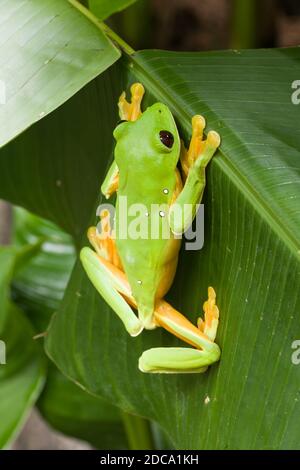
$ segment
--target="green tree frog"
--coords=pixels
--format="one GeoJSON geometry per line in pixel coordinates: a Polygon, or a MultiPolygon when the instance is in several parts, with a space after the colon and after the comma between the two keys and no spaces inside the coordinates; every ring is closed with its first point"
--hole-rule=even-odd
{"type": "Polygon", "coordinates": [[[114,160],[101,187],[102,192],[106,198],[117,192],[114,228],[110,227],[110,215],[108,210],[103,210],[100,215],[101,231],[92,226],[88,231],[88,237],[93,249],[84,246],[81,252],[81,260],[86,273],[97,290],[120,319],[131,336],[137,336],[145,329],[164,328],[193,347],[161,347],[149,349],[142,354],[139,360],[139,368],[142,372],[171,373],[189,373],[204,372],[208,366],[219,360],[220,350],[215,341],[219,318],[215,292],[212,287],[208,287],[208,298],[204,304],[204,319],[199,318],[198,325],[194,325],[184,316],[163,299],[172,284],[176,270],[181,239],[178,235],[184,233],[192,221],[202,197],[205,185],[205,169],[220,144],[220,136],[211,130],[204,141],[203,134],[205,119],[199,115],[192,117],[192,136],[188,151],[183,146],[171,110],[163,103],[156,103],[141,112],[141,103],[145,91],[141,83],[131,85],[131,100],[127,102],[125,92],[121,94],[118,105],[121,122],[114,130],[115,146],[114,160]],[[145,209],[141,216],[147,220],[150,237],[119,236],[120,229],[131,221],[130,206],[141,203],[145,209]],[[152,228],[161,228],[167,226],[168,235],[151,237],[152,228]],[[122,198],[126,198],[128,210],[121,207],[122,198]],[[190,210],[184,211],[186,205],[190,210]]]}

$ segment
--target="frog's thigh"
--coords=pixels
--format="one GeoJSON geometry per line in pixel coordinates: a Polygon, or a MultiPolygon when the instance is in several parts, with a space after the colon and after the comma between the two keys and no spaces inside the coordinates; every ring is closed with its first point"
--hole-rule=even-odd
{"type": "Polygon", "coordinates": [[[86,247],[81,250],[80,257],[84,268],[89,278],[99,293],[120,318],[129,334],[132,336],[136,336],[142,331],[143,326],[123,296],[124,296],[134,304],[130,287],[125,275],[122,271],[89,248],[86,247]]]}
{"type": "MultiPolygon", "coordinates": [[[[144,372],[169,373],[187,373],[204,372],[209,365],[217,361],[220,356],[220,350],[217,344],[202,331],[191,323],[189,320],[164,301],[162,301],[155,310],[154,316],[157,324],[163,327],[176,336],[195,347],[197,349],[187,348],[155,348],[145,351],[140,358],[139,363],[139,368],[144,372]]],[[[218,318],[214,317],[214,323],[214,327],[217,328],[218,318]]],[[[205,320],[207,323],[208,317],[212,313],[207,311],[205,320]]],[[[208,307],[208,300],[204,305],[206,311],[208,307]]],[[[213,320],[209,318],[210,322],[213,320]]]]}

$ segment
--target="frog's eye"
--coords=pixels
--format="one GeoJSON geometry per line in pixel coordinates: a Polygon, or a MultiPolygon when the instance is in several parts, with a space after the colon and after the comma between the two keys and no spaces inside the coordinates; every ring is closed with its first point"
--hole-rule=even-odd
{"type": "Polygon", "coordinates": [[[128,121],[121,119],[123,120],[119,120],[116,125],[116,127],[121,124],[125,122],[126,122],[128,121]]]}
{"type": "Polygon", "coordinates": [[[174,137],[172,133],[168,131],[164,130],[163,130],[159,132],[160,141],[168,148],[172,148],[174,141],[174,137]]]}

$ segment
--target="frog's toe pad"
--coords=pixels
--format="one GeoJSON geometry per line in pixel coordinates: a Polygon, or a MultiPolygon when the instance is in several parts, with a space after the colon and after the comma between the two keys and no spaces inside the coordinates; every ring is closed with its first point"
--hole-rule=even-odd
{"type": "Polygon", "coordinates": [[[129,103],[126,99],[126,93],[122,92],[118,103],[120,119],[130,121],[135,121],[141,114],[141,104],[145,91],[143,85],[140,83],[134,83],[131,87],[131,100],[129,103]]]}
{"type": "Polygon", "coordinates": [[[216,335],[219,322],[219,310],[216,304],[216,294],[214,288],[209,286],[208,291],[208,299],[204,302],[203,306],[204,314],[204,320],[201,318],[198,319],[198,326],[200,330],[207,336],[208,336],[211,341],[215,340],[216,335]]]}
{"type": "Polygon", "coordinates": [[[146,351],[142,354],[139,360],[139,368],[142,372],[151,373],[204,373],[208,366],[219,360],[220,354],[220,349],[215,343],[210,351],[199,350],[190,348],[170,347],[172,348],[153,348],[146,351]]]}

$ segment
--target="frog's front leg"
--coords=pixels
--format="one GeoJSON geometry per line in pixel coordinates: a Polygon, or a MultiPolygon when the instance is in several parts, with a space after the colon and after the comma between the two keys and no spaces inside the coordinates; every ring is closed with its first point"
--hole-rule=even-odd
{"type": "Polygon", "coordinates": [[[183,148],[181,155],[181,165],[183,174],[184,186],[182,190],[170,207],[169,216],[169,222],[171,230],[175,234],[181,234],[186,231],[191,224],[196,214],[198,204],[200,204],[203,194],[206,182],[205,171],[207,165],[213,156],[220,143],[220,137],[218,133],[214,131],[209,132],[206,140],[203,140],[203,130],[205,126],[205,120],[201,115],[197,115],[192,118],[192,136],[188,152],[183,148]]]}
{"type": "Polygon", "coordinates": [[[204,320],[199,317],[198,327],[194,326],[188,319],[170,305],[164,301],[160,301],[155,308],[154,317],[157,325],[161,326],[179,338],[195,347],[193,348],[174,347],[166,348],[162,347],[149,349],[142,354],[139,361],[139,367],[142,372],[163,373],[200,373],[205,371],[208,366],[219,360],[220,354],[220,347],[214,342],[217,330],[219,318],[219,311],[215,301],[216,296],[213,288],[209,287],[208,292],[208,298],[203,307],[205,315],[204,320]]]}
{"type": "MultiPolygon", "coordinates": [[[[118,104],[119,112],[119,116],[121,120],[134,121],[138,119],[142,113],[141,110],[141,104],[145,91],[143,85],[140,83],[134,83],[131,87],[131,100],[129,101],[126,100],[126,94],[124,90],[119,98],[118,104]]],[[[118,189],[119,181],[119,170],[115,160],[114,160],[103,182],[101,187],[101,191],[107,199],[118,189]]]]}

